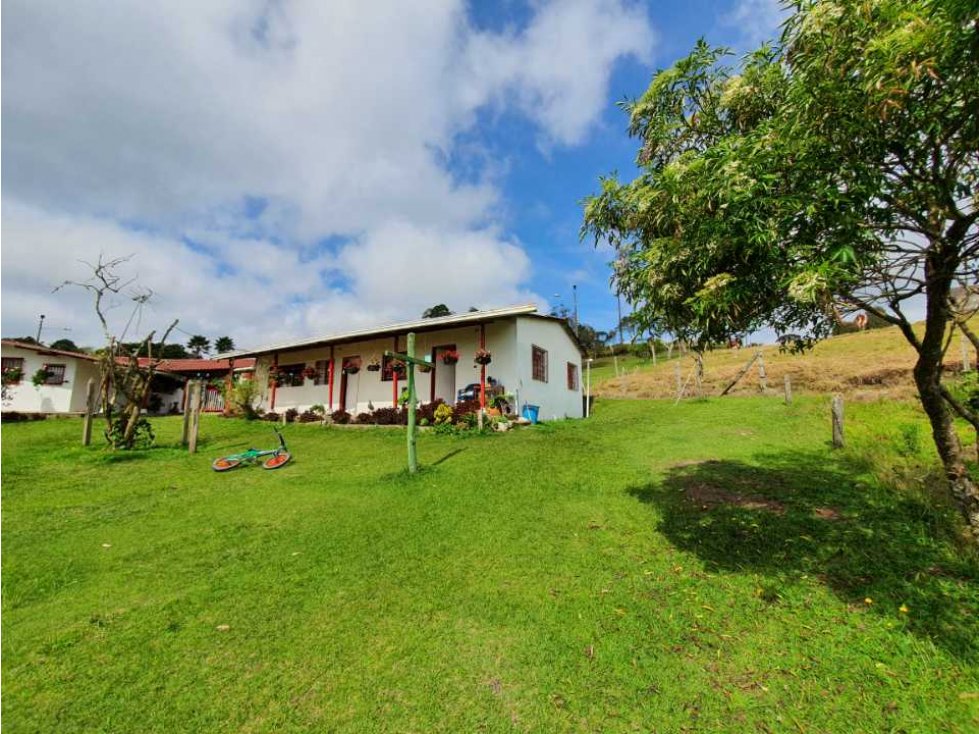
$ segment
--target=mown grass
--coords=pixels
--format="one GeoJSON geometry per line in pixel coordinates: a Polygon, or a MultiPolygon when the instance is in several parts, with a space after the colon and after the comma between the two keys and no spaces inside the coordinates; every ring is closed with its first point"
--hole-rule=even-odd
{"type": "Polygon", "coordinates": [[[180,428],[176,419],[157,420],[160,448],[125,456],[79,447],[79,423],[62,419],[3,427],[3,716],[10,732],[317,731],[915,731],[972,731],[979,725],[979,559],[958,541],[956,515],[932,493],[933,468],[921,415],[900,402],[856,405],[848,410],[848,449],[831,451],[824,402],[753,398],[680,404],[645,401],[599,401],[593,419],[476,438],[421,436],[418,449],[425,469],[415,478],[404,474],[404,433],[294,425],[284,429],[296,462],[274,473],[255,468],[214,475],[209,459],[236,449],[274,443],[268,425],[204,419],[202,453],[192,457],[172,447],[180,428]]]}

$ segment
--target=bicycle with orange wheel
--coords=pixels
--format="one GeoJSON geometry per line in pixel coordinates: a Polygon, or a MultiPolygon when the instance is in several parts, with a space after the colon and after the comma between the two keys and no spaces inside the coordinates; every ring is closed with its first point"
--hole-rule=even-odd
{"type": "Polygon", "coordinates": [[[277,428],[272,428],[279,440],[279,447],[274,449],[262,450],[250,448],[243,452],[215,459],[210,467],[215,471],[221,472],[233,469],[243,464],[249,464],[258,462],[264,457],[269,457],[260,463],[264,469],[276,469],[281,467],[291,460],[291,455],[288,450],[283,436],[277,428]]]}

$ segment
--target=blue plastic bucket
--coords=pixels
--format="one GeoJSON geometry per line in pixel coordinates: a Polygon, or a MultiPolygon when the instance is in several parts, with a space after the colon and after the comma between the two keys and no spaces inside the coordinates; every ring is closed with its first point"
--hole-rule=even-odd
{"type": "Polygon", "coordinates": [[[534,424],[538,424],[538,420],[540,407],[536,405],[525,404],[522,413],[523,417],[529,420],[534,424]]]}

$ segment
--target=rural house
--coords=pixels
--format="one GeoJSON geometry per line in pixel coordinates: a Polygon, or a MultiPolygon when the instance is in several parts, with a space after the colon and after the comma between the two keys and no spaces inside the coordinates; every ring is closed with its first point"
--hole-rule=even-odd
{"type": "MultiPolygon", "coordinates": [[[[181,413],[185,410],[188,393],[186,387],[189,380],[203,380],[205,388],[202,398],[202,409],[206,412],[221,412],[224,407],[222,384],[230,379],[232,374],[242,377],[251,377],[254,369],[255,359],[164,359],[153,359],[156,372],[148,409],[152,413],[181,413]]],[[[147,368],[152,360],[141,356],[138,360],[140,368],[147,368]]]]}
{"type": "Polygon", "coordinates": [[[541,419],[583,416],[581,377],[582,352],[576,337],[564,319],[539,314],[533,304],[419,320],[265,346],[235,353],[236,358],[256,356],[255,376],[263,393],[262,407],[269,411],[304,410],[318,403],[331,412],[340,409],[354,414],[397,404],[406,383],[403,368],[384,355],[385,350],[404,353],[407,333],[416,333],[415,356],[431,362],[430,372],[416,371],[416,391],[421,403],[440,399],[451,404],[458,399],[482,399],[488,403],[487,395],[504,395],[512,410],[520,412],[527,406],[538,406],[541,419]],[[475,364],[479,349],[488,352],[489,364],[475,364]]]}
{"type": "Polygon", "coordinates": [[[2,410],[25,413],[84,413],[86,406],[86,391],[89,378],[99,382],[99,367],[96,358],[85,354],[51,349],[41,345],[4,339],[0,344],[2,351],[2,371],[8,384],[2,410]],[[32,379],[40,370],[45,370],[46,376],[43,383],[35,386],[32,379]]]}

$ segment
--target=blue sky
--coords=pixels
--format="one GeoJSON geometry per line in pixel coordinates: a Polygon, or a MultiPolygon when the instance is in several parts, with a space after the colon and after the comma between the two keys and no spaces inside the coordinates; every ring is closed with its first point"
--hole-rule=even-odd
{"type": "MultiPolygon", "coordinates": [[[[179,334],[231,335],[240,346],[414,317],[425,307],[442,301],[457,310],[532,301],[543,307],[571,303],[572,284],[577,284],[581,320],[608,329],[616,320],[615,300],[608,287],[608,254],[578,241],[582,198],[595,190],[599,176],[615,170],[630,176],[635,150],[616,102],[642,93],[654,72],[688,51],[699,36],[744,50],[771,34],[779,18],[776,0],[747,0],[638,3],[616,0],[467,3],[456,0],[372,4],[261,0],[148,4],[65,5],[54,0],[7,0],[3,20],[3,115],[2,326],[5,337],[33,333],[40,313],[47,314],[48,339],[66,335],[85,345],[101,338],[81,292],[50,290],[62,280],[85,278],[84,260],[131,255],[123,269],[157,294],[138,322],[143,330],[180,317],[179,334]]],[[[122,298],[115,313],[121,324],[130,310],[122,298]]]]}

